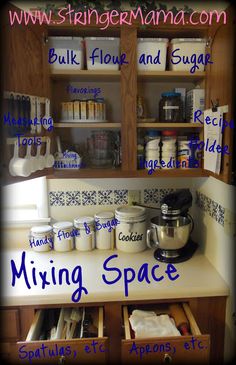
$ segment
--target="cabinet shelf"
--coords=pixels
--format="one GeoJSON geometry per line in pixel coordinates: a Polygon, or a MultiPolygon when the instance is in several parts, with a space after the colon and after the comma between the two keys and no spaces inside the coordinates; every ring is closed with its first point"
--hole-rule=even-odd
{"type": "Polygon", "coordinates": [[[129,178],[133,177],[142,178],[149,178],[166,177],[164,178],[173,177],[200,177],[209,176],[207,172],[200,168],[190,169],[165,169],[154,171],[154,173],[148,176],[148,170],[124,171],[119,168],[112,169],[86,168],[88,169],[72,170],[54,170],[53,174],[46,177],[50,179],[56,178],[54,179],[61,178],[129,178]]]}
{"type": "Polygon", "coordinates": [[[179,123],[160,123],[156,122],[152,123],[148,123],[144,122],[145,123],[139,122],[137,124],[138,129],[139,128],[158,128],[156,129],[163,128],[174,128],[172,129],[180,128],[184,129],[195,128],[193,129],[203,128],[203,126],[202,124],[194,123],[183,123],[185,122],[179,123]]]}
{"type": "Polygon", "coordinates": [[[85,123],[68,122],[64,123],[65,122],[60,122],[58,123],[54,123],[54,127],[57,128],[89,128],[89,129],[93,128],[114,129],[119,128],[121,127],[121,123],[89,123],[83,122],[85,123]]]}
{"type": "Polygon", "coordinates": [[[148,175],[148,170],[146,169],[141,170],[137,170],[136,175],[136,177],[144,178],[145,177],[152,177],[156,178],[159,177],[175,177],[200,177],[209,176],[208,173],[201,168],[195,168],[189,169],[185,168],[187,169],[160,169],[155,171],[150,175],[148,175]]]}
{"type": "Polygon", "coordinates": [[[71,80],[69,79],[76,81],[76,80],[91,81],[103,80],[108,81],[118,81],[120,78],[121,72],[118,70],[76,70],[66,70],[60,69],[62,70],[51,70],[50,76],[52,80],[71,80]]]}
{"type": "Polygon", "coordinates": [[[138,71],[137,76],[138,76],[138,80],[143,80],[154,81],[158,80],[165,81],[191,82],[193,82],[201,80],[205,78],[206,74],[206,72],[196,72],[192,74],[188,71],[138,71]]]}

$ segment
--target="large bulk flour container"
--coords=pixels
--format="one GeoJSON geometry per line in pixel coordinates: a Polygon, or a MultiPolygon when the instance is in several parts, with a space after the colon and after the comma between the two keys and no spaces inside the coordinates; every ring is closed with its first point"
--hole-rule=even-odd
{"type": "MultiPolygon", "coordinates": [[[[170,61],[169,66],[170,70],[177,71],[190,71],[193,65],[192,63],[188,63],[184,64],[183,59],[184,55],[186,59],[187,55],[191,60],[191,56],[195,54],[197,59],[201,54],[205,55],[206,40],[205,39],[197,38],[175,38],[177,39],[172,39],[170,43],[170,61]],[[173,60],[173,62],[178,62],[178,57],[175,57],[171,56],[171,55],[174,50],[174,56],[177,56],[181,57],[181,61],[177,64],[173,64],[171,60],[173,60]]],[[[197,64],[199,68],[195,70],[197,71],[204,71],[204,65],[200,63],[197,63],[197,64]]]]}
{"type": "Polygon", "coordinates": [[[114,63],[113,60],[120,60],[120,38],[110,37],[85,37],[86,56],[87,64],[87,70],[119,70],[119,63],[114,63]],[[94,54],[95,57],[91,58],[94,54]]]}
{"type": "Polygon", "coordinates": [[[155,71],[164,71],[166,68],[166,57],[167,51],[168,39],[164,38],[138,38],[137,47],[137,66],[138,70],[155,71]]]}
{"type": "Polygon", "coordinates": [[[84,51],[83,38],[79,37],[57,36],[49,37],[49,51],[48,58],[50,64],[51,70],[60,70],[64,69],[69,70],[79,70],[84,68],[84,51]],[[50,54],[50,49],[54,48],[50,54]]]}

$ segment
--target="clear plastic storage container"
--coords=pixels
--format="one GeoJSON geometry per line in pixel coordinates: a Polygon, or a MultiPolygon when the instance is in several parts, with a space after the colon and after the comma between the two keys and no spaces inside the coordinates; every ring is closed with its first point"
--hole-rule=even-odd
{"type": "MultiPolygon", "coordinates": [[[[191,58],[192,55],[195,54],[197,60],[201,53],[205,55],[206,41],[205,39],[197,38],[175,38],[177,39],[172,39],[170,43],[170,61],[169,66],[170,70],[177,71],[188,71],[192,68],[193,64],[189,63],[183,63],[183,56],[191,58]],[[173,64],[171,61],[171,58],[174,62],[178,61],[177,57],[171,57],[171,53],[176,50],[177,51],[173,54],[176,56],[180,56],[182,61],[177,64],[173,64]]],[[[204,71],[204,65],[202,64],[198,64],[198,67],[197,71],[204,71]]]]}
{"type": "Polygon", "coordinates": [[[84,69],[84,51],[83,38],[79,37],[54,36],[49,37],[49,56],[50,54],[50,49],[54,48],[54,51],[51,51],[51,62],[55,60],[56,61],[50,64],[51,70],[60,70],[64,69],[69,70],[77,70],[84,69]],[[57,56],[53,56],[54,53],[57,56]],[[74,61],[72,60],[74,56],[74,61]]]}
{"type": "Polygon", "coordinates": [[[119,63],[113,63],[113,59],[119,58],[120,54],[119,45],[120,47],[120,38],[108,37],[85,37],[86,52],[87,68],[89,70],[119,70],[119,63]],[[91,59],[93,52],[94,52],[94,56],[99,56],[93,59],[91,59]],[[99,50],[94,51],[97,48],[99,50]]]}
{"type": "Polygon", "coordinates": [[[137,66],[138,70],[157,71],[164,71],[166,68],[166,57],[167,51],[168,39],[164,38],[138,38],[137,49],[137,61],[138,65],[137,66]],[[141,60],[144,60],[145,62],[140,63],[141,60]]]}

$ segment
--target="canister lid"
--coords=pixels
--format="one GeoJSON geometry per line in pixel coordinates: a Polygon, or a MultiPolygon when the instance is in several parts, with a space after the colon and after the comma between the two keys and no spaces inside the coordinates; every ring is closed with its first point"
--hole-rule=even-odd
{"type": "Polygon", "coordinates": [[[31,233],[38,234],[48,233],[52,231],[52,226],[48,225],[43,225],[41,226],[37,226],[31,227],[31,233]]]}
{"type": "Polygon", "coordinates": [[[172,45],[174,43],[183,43],[192,42],[190,43],[194,42],[201,43],[206,43],[206,39],[200,38],[175,38],[171,40],[172,45]]]}
{"type": "Polygon", "coordinates": [[[145,219],[146,215],[146,210],[144,207],[132,206],[120,206],[122,207],[118,207],[115,212],[117,218],[125,220],[134,221],[135,221],[138,219],[145,219]]]}
{"type": "Polygon", "coordinates": [[[163,42],[167,43],[169,40],[166,38],[138,38],[138,42],[151,42],[155,43],[159,42],[163,42]]]}
{"type": "Polygon", "coordinates": [[[96,219],[109,219],[114,218],[114,212],[110,211],[102,211],[100,212],[95,214],[94,217],[96,219]]]}
{"type": "Polygon", "coordinates": [[[85,216],[83,217],[78,217],[74,219],[74,226],[79,228],[80,227],[84,225],[85,222],[86,224],[90,225],[94,224],[94,218],[89,216],[85,216]]]}
{"type": "Polygon", "coordinates": [[[53,223],[53,228],[56,229],[66,229],[71,228],[73,227],[73,223],[68,221],[60,221],[58,222],[54,224],[53,223]]]}

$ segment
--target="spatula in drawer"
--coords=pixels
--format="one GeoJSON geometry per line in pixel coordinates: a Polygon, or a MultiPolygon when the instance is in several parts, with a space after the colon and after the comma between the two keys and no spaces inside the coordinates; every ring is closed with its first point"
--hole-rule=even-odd
{"type": "Polygon", "coordinates": [[[82,316],[80,312],[79,308],[73,308],[71,314],[70,318],[72,322],[72,323],[69,336],[71,338],[73,338],[74,333],[76,326],[77,322],[79,322],[82,318],[82,316]]]}

